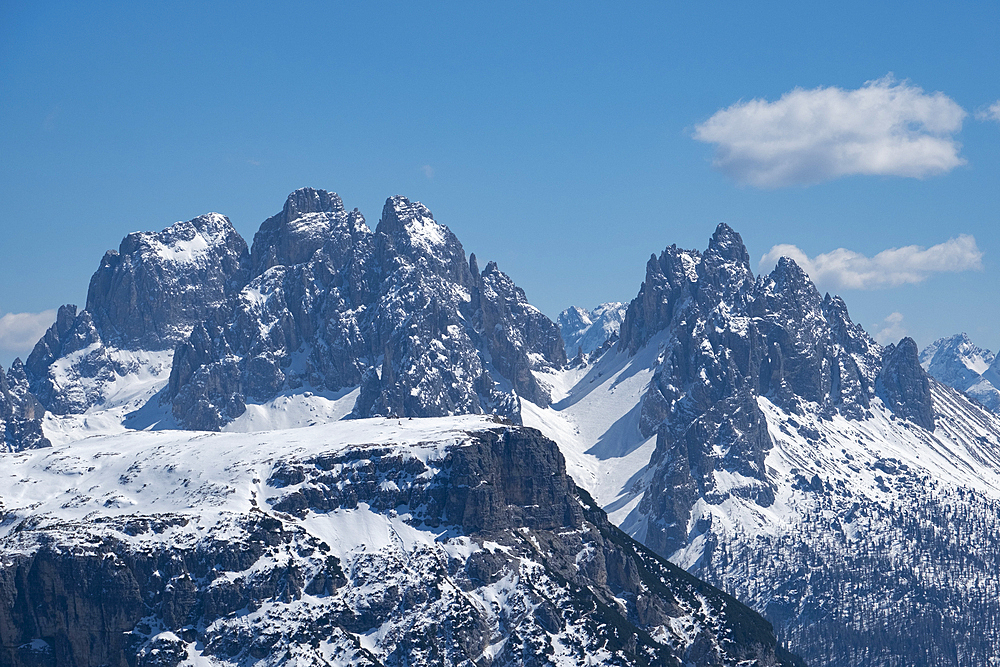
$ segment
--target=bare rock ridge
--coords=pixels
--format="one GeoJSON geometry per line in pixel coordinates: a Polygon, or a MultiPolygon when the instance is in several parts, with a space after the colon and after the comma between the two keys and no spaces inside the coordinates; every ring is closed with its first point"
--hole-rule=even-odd
{"type": "MultiPolygon", "coordinates": [[[[842,299],[819,293],[795,261],[784,258],[767,274],[754,277],[738,234],[721,224],[703,253],[670,247],[647,263],[646,278],[627,310],[616,354],[599,360],[588,377],[650,371],[651,379],[639,392],[639,417],[625,415],[655,445],[646,467],[636,470],[621,495],[606,508],[629,507],[620,527],[655,551],[747,602],[774,624],[779,637],[811,664],[832,667],[986,664],[997,651],[997,595],[990,583],[985,592],[968,593],[979,580],[990,580],[1000,558],[994,537],[1000,517],[997,491],[1000,478],[1000,420],[927,374],[911,338],[883,348],[852,320],[842,299]]],[[[996,365],[996,358],[956,336],[924,354],[924,363],[963,381],[966,393],[996,365]]]]}
{"type": "Polygon", "coordinates": [[[178,222],[158,233],[134,232],[125,237],[117,251],[108,251],[91,280],[86,307],[105,343],[127,349],[171,349],[189,333],[192,328],[239,291],[247,283],[249,258],[247,245],[226,217],[215,212],[184,222],[178,222]]]}
{"type": "Polygon", "coordinates": [[[44,412],[44,408],[34,395],[30,393],[26,374],[20,359],[15,359],[7,375],[0,366],[0,451],[17,451],[47,447],[51,444],[42,432],[41,417],[44,412]]]}
{"type": "Polygon", "coordinates": [[[447,227],[436,222],[427,207],[399,196],[388,198],[375,231],[370,232],[359,211],[345,213],[337,195],[308,190],[294,192],[282,212],[264,223],[251,251],[256,276],[219,317],[208,319],[176,351],[168,392],[176,418],[190,428],[217,429],[243,412],[246,401],[265,401],[280,391],[302,387],[333,390],[361,385],[354,416],[392,415],[421,417],[454,414],[494,413],[519,421],[518,396],[546,405],[549,397],[530,372],[541,365],[558,367],[566,362],[556,325],[527,303],[523,292],[493,264],[473,275],[474,256],[468,260],[459,241],[447,227]]]}
{"type": "Polygon", "coordinates": [[[305,187],[290,194],[281,212],[263,222],[250,250],[226,217],[214,213],[176,224],[158,233],[129,233],[117,251],[108,251],[91,281],[85,311],[67,305],[29,357],[26,368],[30,389],[53,414],[81,414],[104,403],[119,381],[162,363],[155,352],[173,350],[168,386],[160,400],[169,401],[178,423],[187,428],[216,430],[243,413],[247,402],[265,402],[283,391],[361,389],[353,414],[419,416],[494,413],[519,422],[520,397],[546,406],[550,396],[531,371],[562,366],[567,361],[557,326],[527,302],[524,293],[492,262],[480,273],[450,229],[436,222],[427,207],[399,196],[388,198],[374,233],[358,210],[346,211],[337,194],[305,187]]]}
{"type": "MultiPolygon", "coordinates": [[[[569,478],[558,446],[533,429],[484,425],[441,443],[416,435],[421,445],[364,444],[305,451],[299,443],[273,450],[266,481],[253,481],[268,503],[251,503],[250,511],[233,511],[238,494],[225,486],[247,487],[259,464],[244,436],[201,436],[199,448],[216,448],[236,458],[201,469],[215,490],[187,509],[137,516],[87,508],[89,520],[17,513],[18,528],[0,540],[5,566],[0,571],[0,663],[14,667],[46,665],[175,666],[194,652],[213,664],[422,666],[472,664],[496,667],[546,664],[797,666],[804,664],[779,646],[768,623],[739,602],[653,554],[609,523],[606,515],[569,478]],[[356,542],[361,535],[396,534],[395,540],[356,542]],[[227,511],[199,515],[208,506],[227,511]]],[[[183,489],[190,480],[158,470],[164,456],[141,444],[137,435],[118,452],[128,473],[116,482],[127,495],[151,472],[183,489]]],[[[174,444],[170,472],[184,465],[174,444]]]]}
{"type": "Polygon", "coordinates": [[[815,405],[825,415],[839,414],[856,419],[864,416],[877,392],[898,415],[931,430],[933,424],[927,380],[908,344],[900,343],[906,353],[887,353],[884,365],[881,347],[850,319],[841,298],[820,295],[806,274],[790,259],[783,257],[769,275],[754,278],[747,252],[738,233],[721,223],[704,254],[671,246],[647,262],[646,278],[626,312],[619,345],[633,354],[661,330],[668,336],[641,406],[640,429],[646,437],[656,434],[656,448],[649,463],[653,478],[642,501],[623,526],[643,524],[644,543],[663,555],[670,554],[688,542],[691,509],[700,498],[717,505],[733,494],[755,500],[763,508],[773,503],[773,488],[765,472],[764,459],[772,444],[757,398],[766,397],[794,415],[815,405]],[[732,485],[719,489],[715,470],[734,474],[732,485]]]}
{"type": "Polygon", "coordinates": [[[132,352],[168,351],[188,336],[194,327],[221,308],[245,286],[249,275],[249,253],[246,244],[226,217],[213,212],[185,222],[178,222],[160,232],[134,232],[125,237],[118,250],[108,250],[90,282],[86,309],[79,312],[73,304],[59,308],[57,319],[29,355],[26,365],[31,390],[48,410],[56,414],[79,414],[104,401],[106,389],[119,378],[136,373],[142,361],[132,352]]]}
{"type": "Polygon", "coordinates": [[[901,340],[898,345],[886,347],[883,359],[883,366],[876,380],[876,393],[894,413],[919,425],[928,430],[934,430],[933,410],[929,379],[919,363],[917,345],[913,339],[906,337],[901,340]]]}

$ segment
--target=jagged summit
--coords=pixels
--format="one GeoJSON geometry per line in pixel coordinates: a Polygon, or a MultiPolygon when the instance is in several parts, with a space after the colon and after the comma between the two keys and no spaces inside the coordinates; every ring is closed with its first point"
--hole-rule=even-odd
{"type": "Polygon", "coordinates": [[[386,199],[381,217],[375,231],[377,254],[383,260],[382,270],[387,274],[407,263],[424,266],[429,270],[445,277],[462,287],[470,288],[473,280],[462,245],[448,227],[437,222],[428,208],[419,202],[412,202],[405,197],[398,195],[386,199]]]}
{"type": "Polygon", "coordinates": [[[544,411],[529,411],[526,421],[561,441],[578,483],[587,487],[623,529],[669,559],[752,600],[813,665],[961,664],[948,657],[957,651],[981,663],[994,653],[998,634],[988,620],[1000,613],[993,590],[971,596],[976,614],[952,613],[967,589],[1000,565],[1000,552],[991,536],[1000,519],[1000,421],[930,377],[919,366],[915,343],[908,339],[883,349],[854,321],[840,296],[821,295],[796,261],[783,257],[769,273],[754,278],[742,242],[732,229],[721,225],[703,253],[670,246],[649,260],[640,290],[627,309],[618,346],[589,365],[574,366],[552,382],[571,384],[562,399],[544,411]],[[978,517],[962,523],[961,548],[954,547],[958,515],[978,517]],[[913,632],[928,617],[950,619],[945,624],[913,632]],[[904,609],[887,599],[916,601],[904,609]],[[912,563],[924,563],[931,569],[916,571],[912,563]]]}
{"type": "MultiPolygon", "coordinates": [[[[550,400],[547,391],[535,381],[532,370],[566,363],[557,327],[526,302],[524,293],[493,264],[475,276],[459,240],[422,204],[398,195],[387,199],[374,233],[369,230],[359,212],[330,205],[331,211],[303,213],[293,205],[266,221],[256,235],[251,255],[256,277],[213,318],[208,318],[176,352],[167,392],[176,419],[186,427],[217,430],[244,414],[247,404],[271,400],[281,392],[358,390],[351,414],[357,418],[375,415],[430,416],[491,412],[519,421],[519,396],[544,405],[550,400]]],[[[297,191],[290,199],[323,200],[319,191],[297,191]]]]}
{"type": "Polygon", "coordinates": [[[710,240],[705,256],[717,257],[725,261],[736,263],[749,269],[750,265],[750,256],[742,240],[741,235],[725,223],[719,223],[710,240]]]}
{"type": "Polygon", "coordinates": [[[307,187],[296,190],[289,194],[284,205],[282,213],[289,220],[311,213],[330,212],[344,212],[343,202],[337,193],[307,187]]]}
{"type": "Polygon", "coordinates": [[[90,282],[86,307],[103,341],[121,348],[155,350],[171,348],[188,334],[194,324],[203,320],[244,285],[248,277],[248,248],[226,216],[210,213],[185,222],[178,222],[158,233],[136,232],[126,236],[118,250],[107,252],[90,282]]]}
{"type": "Polygon", "coordinates": [[[255,234],[250,256],[253,277],[259,276],[273,266],[289,266],[306,262],[341,228],[350,229],[354,234],[362,233],[358,225],[365,227],[363,217],[356,210],[350,213],[345,212],[342,201],[336,193],[308,188],[301,188],[288,196],[281,212],[267,219],[255,234]]]}
{"type": "Polygon", "coordinates": [[[579,354],[588,355],[608,344],[613,344],[617,342],[628,305],[620,302],[607,302],[590,311],[574,306],[566,309],[559,314],[558,322],[564,341],[567,357],[572,359],[579,354]]]}

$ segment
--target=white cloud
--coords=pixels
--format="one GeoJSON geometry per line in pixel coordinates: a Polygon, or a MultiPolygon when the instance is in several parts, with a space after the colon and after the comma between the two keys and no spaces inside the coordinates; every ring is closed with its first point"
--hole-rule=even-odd
{"type": "Polygon", "coordinates": [[[420,169],[428,179],[432,179],[434,175],[434,170],[432,166],[428,165],[423,165],[420,169]]]}
{"type": "Polygon", "coordinates": [[[805,90],[797,87],[774,102],[758,99],[738,103],[719,111],[695,128],[694,139],[717,145],[713,165],[740,183],[766,188],[812,184],[853,174],[902,176],[920,178],[946,172],[966,162],[959,155],[960,145],[952,136],[960,130],[966,113],[956,102],[941,92],[927,93],[905,81],[899,83],[890,75],[851,91],[833,87],[805,90]]]}
{"type": "Polygon", "coordinates": [[[982,270],[982,253],[972,235],[962,235],[926,249],[915,245],[885,250],[871,258],[843,247],[811,258],[795,245],[783,244],[774,246],[762,256],[759,265],[761,271],[769,271],[782,255],[791,258],[819,285],[827,289],[855,289],[870,290],[923,282],[933,273],[982,270]]]}
{"type": "Polygon", "coordinates": [[[1000,122],[1000,99],[986,108],[977,111],[976,116],[977,119],[983,121],[993,121],[1000,122]]]}
{"type": "Polygon", "coordinates": [[[907,330],[903,324],[904,316],[898,312],[893,312],[883,320],[883,322],[876,326],[876,330],[873,337],[882,345],[886,345],[890,343],[895,343],[907,335],[907,330]]]}
{"type": "Polygon", "coordinates": [[[56,321],[56,310],[47,310],[39,313],[8,313],[0,317],[0,352],[6,357],[20,356],[24,359],[45,332],[56,321]]]}

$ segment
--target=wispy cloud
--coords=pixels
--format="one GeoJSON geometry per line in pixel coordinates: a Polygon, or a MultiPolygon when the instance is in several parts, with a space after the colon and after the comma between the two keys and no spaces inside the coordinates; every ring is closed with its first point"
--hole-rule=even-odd
{"type": "Polygon", "coordinates": [[[984,121],[991,121],[1000,122],[1000,99],[992,104],[976,112],[976,119],[984,121]]]}
{"type": "Polygon", "coordinates": [[[813,184],[849,175],[889,175],[920,178],[945,173],[966,162],[959,155],[960,145],[952,135],[960,131],[966,111],[942,92],[928,93],[906,81],[898,82],[890,75],[853,90],[830,87],[809,90],[795,88],[773,103],[760,99],[737,103],[719,111],[695,128],[694,139],[717,145],[713,165],[740,183],[765,188],[813,184]]]}
{"type": "Polygon", "coordinates": [[[5,357],[26,356],[56,318],[56,310],[48,310],[38,313],[7,313],[0,317],[0,353],[5,357]]]}
{"type": "Polygon", "coordinates": [[[429,165],[424,165],[419,168],[425,176],[429,179],[433,178],[435,171],[433,167],[429,165]]]}
{"type": "Polygon", "coordinates": [[[811,258],[795,245],[783,244],[774,246],[762,256],[759,266],[762,271],[769,271],[781,256],[791,257],[818,285],[828,289],[852,289],[871,290],[923,282],[933,273],[981,270],[983,253],[978,247],[975,238],[970,235],[962,235],[928,248],[914,245],[884,250],[871,258],[843,247],[811,258]]]}
{"type": "Polygon", "coordinates": [[[907,335],[907,330],[904,324],[904,316],[898,312],[893,312],[883,320],[880,324],[875,326],[875,332],[873,337],[882,345],[886,345],[890,343],[895,343],[907,335]]]}

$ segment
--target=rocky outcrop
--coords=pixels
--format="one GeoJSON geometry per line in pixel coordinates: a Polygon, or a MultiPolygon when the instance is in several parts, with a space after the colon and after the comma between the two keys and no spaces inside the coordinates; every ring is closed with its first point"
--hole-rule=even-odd
{"type": "Polygon", "coordinates": [[[659,360],[641,403],[639,427],[644,437],[656,436],[656,447],[650,461],[651,482],[634,514],[642,518],[646,544],[665,556],[686,545],[691,534],[691,509],[699,499],[715,505],[734,495],[767,507],[774,501],[773,487],[766,474],[764,459],[772,445],[757,397],[764,397],[793,414],[817,405],[824,414],[859,419],[867,414],[881,363],[881,348],[851,320],[840,297],[821,296],[805,273],[791,259],[782,258],[770,275],[753,278],[748,254],[738,233],[721,223],[704,254],[670,247],[647,263],[646,278],[636,298],[628,305],[619,345],[633,354],[657,335],[663,336],[659,360]],[[718,486],[718,471],[728,480],[724,488],[718,486]]]}
{"type": "Polygon", "coordinates": [[[19,358],[14,360],[7,375],[0,366],[0,451],[17,451],[47,447],[51,444],[42,431],[41,420],[44,414],[44,408],[30,390],[22,362],[19,358]]]}
{"type": "Polygon", "coordinates": [[[176,351],[167,394],[179,422],[190,428],[216,430],[242,413],[247,402],[265,402],[280,392],[305,387],[331,390],[362,386],[353,414],[358,417],[378,415],[423,416],[494,413],[519,421],[518,395],[546,406],[549,394],[535,379],[533,371],[566,363],[557,327],[528,303],[521,290],[492,263],[480,274],[473,255],[468,262],[460,242],[447,227],[436,222],[427,207],[399,196],[388,199],[374,234],[358,211],[345,212],[337,195],[307,188],[291,194],[281,213],[269,218],[255,237],[251,258],[256,276],[216,317],[206,319],[176,351]]]}
{"type": "MultiPolygon", "coordinates": [[[[311,439],[304,431],[288,449],[277,442],[250,461],[257,446],[234,436],[215,446],[229,461],[200,466],[202,487],[180,514],[154,511],[173,493],[193,490],[175,448],[165,469],[162,438],[148,451],[123,441],[115,455],[125,457],[104,485],[128,495],[148,466],[165,493],[141,514],[87,510],[86,520],[28,509],[15,511],[0,543],[0,661],[13,667],[45,665],[176,665],[192,656],[208,664],[506,665],[585,664],[610,665],[801,665],[777,644],[769,624],[740,603],[653,554],[610,524],[588,495],[572,484],[557,446],[534,430],[497,425],[464,432],[410,436],[421,444],[323,445],[334,433],[311,439]],[[227,486],[261,490],[247,506],[227,486]],[[273,457],[269,479],[255,478],[267,456],[273,457]]],[[[214,447],[202,435],[198,448],[214,447]]]]}
{"type": "Polygon", "coordinates": [[[917,345],[912,338],[905,337],[896,345],[887,347],[884,353],[882,367],[875,382],[875,392],[894,413],[917,424],[930,431],[935,430],[934,415],[929,379],[919,362],[917,345]]]}
{"type": "Polygon", "coordinates": [[[976,400],[985,407],[995,413],[1000,413],[1000,362],[990,350],[980,348],[973,343],[964,332],[950,337],[937,340],[922,351],[920,355],[921,364],[930,376],[976,400]]]}
{"type": "Polygon", "coordinates": [[[267,219],[260,227],[254,238],[250,259],[252,276],[257,277],[273,266],[290,266],[308,262],[316,251],[320,250],[339,229],[350,228],[342,201],[337,194],[310,188],[302,188],[290,194],[281,212],[267,219]]]}
{"type": "Polygon", "coordinates": [[[31,389],[47,409],[56,414],[79,414],[103,403],[108,390],[122,378],[142,371],[157,372],[149,367],[150,352],[167,351],[189,335],[195,325],[227,308],[228,302],[246,283],[249,276],[249,252],[244,242],[226,217],[213,213],[175,224],[159,233],[138,232],[127,235],[117,251],[108,250],[90,282],[86,309],[78,313],[75,304],[59,308],[57,320],[30,353],[25,367],[31,389]]]}
{"type": "Polygon", "coordinates": [[[245,242],[225,216],[214,212],[185,222],[178,222],[160,232],[136,232],[125,236],[117,251],[108,250],[91,280],[88,293],[86,309],[105,344],[126,349],[162,350],[172,348],[186,336],[194,325],[203,321],[245,285],[249,277],[249,253],[245,242]]]}

